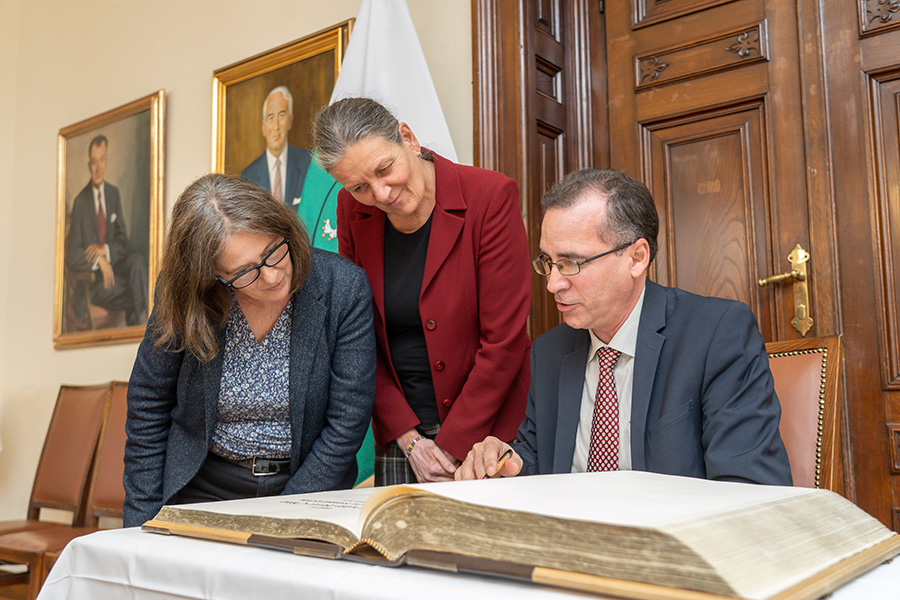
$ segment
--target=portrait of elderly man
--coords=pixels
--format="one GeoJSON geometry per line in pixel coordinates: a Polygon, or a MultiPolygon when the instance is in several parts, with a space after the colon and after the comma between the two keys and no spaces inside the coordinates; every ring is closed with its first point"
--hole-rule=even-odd
{"type": "MultiPolygon", "coordinates": [[[[126,325],[141,325],[147,322],[148,292],[148,270],[147,259],[130,247],[119,189],[106,181],[107,161],[109,142],[105,135],[96,135],[88,146],[90,180],[74,199],[71,213],[66,252],[66,265],[72,273],[90,273],[89,304],[111,311],[123,311],[126,325]]],[[[86,312],[91,309],[82,301],[74,309],[79,319],[86,320],[86,312]]],[[[77,296],[73,301],[80,302],[77,296]]]]}
{"type": "Polygon", "coordinates": [[[262,113],[262,133],[266,141],[266,150],[241,172],[241,179],[258,185],[296,210],[301,201],[302,190],[312,156],[309,151],[289,144],[288,137],[293,125],[293,97],[286,86],[277,86],[270,91],[263,102],[262,113]]]}

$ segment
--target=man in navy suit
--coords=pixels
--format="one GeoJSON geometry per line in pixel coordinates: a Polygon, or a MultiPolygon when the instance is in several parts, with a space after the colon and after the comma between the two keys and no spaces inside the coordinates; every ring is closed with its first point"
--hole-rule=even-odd
{"type": "MultiPolygon", "coordinates": [[[[658,215],[650,192],[643,184],[616,170],[587,169],[570,174],[544,196],[540,254],[534,261],[535,270],[544,276],[565,322],[536,339],[531,352],[531,381],[525,418],[518,431],[511,458],[500,468],[500,475],[631,469],[710,479],[791,485],[790,465],[779,431],[780,409],[762,337],[751,310],[741,302],[700,296],[647,281],[647,270],[657,251],[658,215]]],[[[457,480],[497,475],[498,459],[510,446],[490,436],[474,447],[456,473],[457,480]]]]}
{"type": "Polygon", "coordinates": [[[270,91],[263,104],[262,133],[266,140],[266,150],[241,172],[241,179],[258,185],[296,210],[300,203],[303,186],[312,156],[308,150],[288,144],[288,135],[293,125],[293,97],[286,86],[278,86],[270,91]]]}
{"type": "MultiPolygon", "coordinates": [[[[107,162],[108,140],[104,135],[97,135],[89,144],[89,166],[91,180],[74,199],[66,249],[66,265],[71,272],[93,273],[89,295],[91,304],[107,309],[124,311],[127,325],[146,324],[148,295],[147,259],[129,247],[126,225],[118,188],[105,181],[107,162]]],[[[84,313],[89,307],[75,306],[76,313],[84,313]]]]}

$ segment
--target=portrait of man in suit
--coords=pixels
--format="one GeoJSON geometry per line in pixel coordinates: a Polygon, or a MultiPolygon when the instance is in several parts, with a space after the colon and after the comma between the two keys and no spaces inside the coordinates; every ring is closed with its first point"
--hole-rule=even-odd
{"type": "MultiPolygon", "coordinates": [[[[72,294],[70,308],[78,322],[85,323],[92,306],[110,312],[119,311],[124,317],[124,325],[141,325],[147,323],[148,291],[148,269],[146,259],[130,246],[119,188],[106,181],[109,141],[105,135],[96,135],[89,143],[88,152],[90,180],[73,200],[66,238],[65,265],[70,275],[88,285],[88,295],[72,294]]],[[[121,326],[112,322],[98,327],[121,326]]]]}
{"type": "Polygon", "coordinates": [[[294,112],[293,97],[287,86],[274,87],[267,95],[262,107],[262,121],[261,130],[266,142],[266,148],[263,153],[245,168],[241,173],[241,179],[255,184],[265,189],[296,211],[301,202],[304,182],[310,165],[311,155],[308,150],[289,144],[288,137],[293,124],[294,112]]]}

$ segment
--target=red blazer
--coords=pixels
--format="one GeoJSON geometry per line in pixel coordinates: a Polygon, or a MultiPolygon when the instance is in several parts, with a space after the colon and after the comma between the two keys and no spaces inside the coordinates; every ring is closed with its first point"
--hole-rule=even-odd
{"type": "MultiPolygon", "coordinates": [[[[434,154],[436,199],[419,303],[441,425],[436,444],[462,461],[473,444],[490,435],[511,441],[523,419],[529,381],[530,340],[526,327],[531,301],[531,281],[527,240],[520,209],[517,183],[496,172],[456,164],[434,154]]],[[[377,345],[376,391],[373,418],[373,430],[376,442],[382,450],[403,433],[420,423],[405,398],[388,351],[384,313],[384,244],[385,212],[356,202],[345,189],[338,196],[337,224],[340,253],[362,267],[368,276],[374,299],[374,323],[377,345]]]]}

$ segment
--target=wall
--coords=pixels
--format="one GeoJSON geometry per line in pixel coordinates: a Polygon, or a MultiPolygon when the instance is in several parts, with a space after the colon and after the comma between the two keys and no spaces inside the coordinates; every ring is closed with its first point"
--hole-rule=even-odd
{"type": "MultiPolygon", "coordinates": [[[[164,88],[167,94],[165,201],[167,213],[181,189],[191,180],[209,170],[211,139],[211,80],[216,69],[356,16],[361,0],[268,0],[264,4],[242,0],[197,0],[193,2],[117,0],[26,2],[22,0],[1,0],[0,11],[0,127],[0,281],[12,282],[0,296],[0,520],[24,516],[32,480],[59,385],[128,380],[137,344],[55,351],[52,344],[56,210],[56,142],[59,129],[164,88]]],[[[461,161],[472,163],[471,5],[469,0],[407,0],[461,161]]]]}
{"type": "MultiPolygon", "coordinates": [[[[16,101],[14,91],[16,87],[15,77],[17,73],[18,31],[14,26],[0,25],[0,56],[4,57],[0,62],[0,114],[0,281],[8,281],[11,267],[11,243],[13,194],[13,140],[15,132],[15,113],[16,101]]],[[[6,347],[2,340],[7,339],[7,328],[8,300],[10,293],[6,285],[0,288],[0,390],[4,390],[7,370],[6,347]]],[[[18,24],[20,1],[16,1],[0,2],[0,24],[18,24]]],[[[0,433],[3,428],[3,404],[0,400],[0,433]]],[[[2,452],[3,440],[0,434],[0,452],[2,452]]],[[[4,504],[0,499],[0,513],[4,504]]]]}

